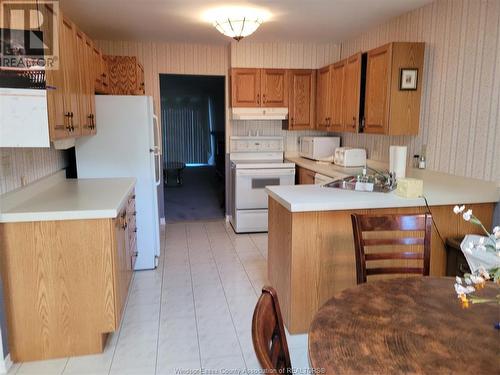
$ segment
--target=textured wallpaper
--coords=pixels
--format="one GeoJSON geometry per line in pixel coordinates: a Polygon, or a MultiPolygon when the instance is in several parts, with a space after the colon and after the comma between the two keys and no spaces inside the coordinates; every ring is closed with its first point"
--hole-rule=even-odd
{"type": "Polygon", "coordinates": [[[56,149],[34,148],[25,149],[23,148],[0,148],[0,194],[6,193],[22,186],[22,179],[25,178],[25,183],[30,183],[53,173],[66,167],[67,163],[64,151],[54,150],[56,149]]]}
{"type": "Polygon", "coordinates": [[[409,146],[409,155],[419,153],[423,144],[427,145],[428,169],[500,182],[500,0],[439,0],[424,7],[408,13],[369,31],[358,37],[343,43],[342,48],[342,59],[359,51],[365,51],[391,41],[421,41],[426,43],[426,48],[419,136],[412,137],[394,137],[371,135],[343,134],[345,144],[367,148],[371,159],[387,161],[390,144],[405,145],[409,146]]]}

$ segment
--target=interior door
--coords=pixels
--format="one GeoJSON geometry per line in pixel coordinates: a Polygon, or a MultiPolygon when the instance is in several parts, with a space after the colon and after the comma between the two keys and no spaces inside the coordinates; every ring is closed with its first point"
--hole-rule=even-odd
{"type": "Polygon", "coordinates": [[[368,133],[384,133],[387,129],[389,110],[388,103],[389,105],[389,92],[391,72],[392,48],[392,44],[387,44],[378,48],[372,50],[367,53],[366,87],[365,102],[365,124],[364,131],[368,133]]]}
{"type": "Polygon", "coordinates": [[[287,69],[261,69],[261,86],[262,100],[261,107],[288,107],[288,90],[287,69]]]}
{"type": "Polygon", "coordinates": [[[261,86],[260,81],[261,76],[260,73],[260,69],[254,68],[235,68],[231,70],[231,101],[232,107],[261,107],[261,95],[260,90],[261,86]]]}

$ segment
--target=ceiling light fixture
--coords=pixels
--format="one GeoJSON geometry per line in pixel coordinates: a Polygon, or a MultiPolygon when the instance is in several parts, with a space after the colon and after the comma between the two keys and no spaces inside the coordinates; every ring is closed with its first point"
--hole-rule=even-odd
{"type": "Polygon", "coordinates": [[[245,37],[250,35],[256,31],[261,24],[269,18],[269,13],[263,10],[253,8],[231,7],[227,7],[223,8],[219,8],[208,11],[205,15],[205,18],[212,23],[215,28],[221,33],[238,41],[245,37]]]}

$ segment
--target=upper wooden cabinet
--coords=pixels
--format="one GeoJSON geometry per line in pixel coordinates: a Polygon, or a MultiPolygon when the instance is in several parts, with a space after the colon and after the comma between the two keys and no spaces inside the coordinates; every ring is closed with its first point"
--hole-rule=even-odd
{"type": "Polygon", "coordinates": [[[231,71],[231,103],[232,107],[287,107],[288,103],[288,82],[286,69],[271,69],[249,68],[233,68],[231,71]]]}
{"type": "Polygon", "coordinates": [[[365,115],[364,132],[392,135],[417,135],[419,128],[419,122],[424,53],[425,43],[401,42],[393,42],[367,52],[366,81],[366,89],[364,109],[365,115]],[[417,86],[415,90],[400,90],[400,82],[402,69],[417,69],[417,86]]]}
{"type": "Polygon", "coordinates": [[[316,99],[316,129],[325,131],[329,130],[331,121],[330,108],[331,104],[330,99],[330,95],[331,77],[330,79],[331,71],[331,67],[327,66],[318,70],[317,76],[316,99]]]}
{"type": "Polygon", "coordinates": [[[145,95],[144,74],[144,69],[135,56],[114,56],[106,55],[104,58],[106,62],[109,76],[109,83],[108,93],[115,95],[145,95]]]}
{"type": "Polygon", "coordinates": [[[95,82],[95,92],[101,94],[109,94],[109,84],[108,69],[108,65],[101,50],[100,50],[94,46],[92,55],[93,57],[93,62],[95,82]]]}
{"type": "Polygon", "coordinates": [[[289,88],[289,96],[288,101],[289,113],[289,117],[288,121],[283,121],[283,129],[288,130],[297,130],[314,129],[315,112],[315,98],[316,74],[315,70],[309,69],[299,69],[295,70],[290,70],[288,74],[289,88]]]}
{"type": "Polygon", "coordinates": [[[287,70],[283,69],[261,69],[261,88],[262,100],[261,107],[286,107],[288,104],[288,89],[287,70]]]}
{"type": "Polygon", "coordinates": [[[344,95],[345,93],[346,61],[344,60],[330,66],[330,94],[329,98],[330,102],[329,106],[330,112],[329,118],[330,118],[328,130],[331,131],[344,131],[344,123],[343,112],[346,99],[344,95]]]}
{"type": "Polygon", "coordinates": [[[343,131],[350,132],[358,132],[360,121],[362,113],[360,113],[361,89],[362,61],[362,54],[358,53],[350,57],[345,60],[343,92],[342,111],[342,125],[343,131]]]}

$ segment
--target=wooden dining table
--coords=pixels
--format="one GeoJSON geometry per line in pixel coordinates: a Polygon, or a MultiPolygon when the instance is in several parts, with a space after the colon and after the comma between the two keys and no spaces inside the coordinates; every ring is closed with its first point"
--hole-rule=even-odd
{"type": "MultiPolygon", "coordinates": [[[[494,327],[500,319],[500,305],[475,304],[466,309],[462,308],[454,290],[455,278],[421,277],[411,277],[370,282],[345,290],[322,306],[315,316],[309,331],[309,358],[311,367],[327,374],[398,374],[402,373],[421,374],[500,374],[500,331],[494,327]]],[[[499,286],[488,282],[485,288],[479,291],[479,295],[493,297],[500,292],[499,286]]]]}

